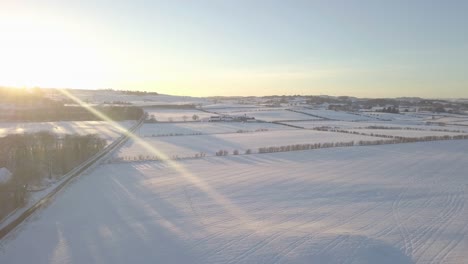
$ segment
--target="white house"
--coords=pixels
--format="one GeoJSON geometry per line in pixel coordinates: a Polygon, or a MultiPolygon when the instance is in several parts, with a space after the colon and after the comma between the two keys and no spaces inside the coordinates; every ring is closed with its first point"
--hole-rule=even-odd
{"type": "Polygon", "coordinates": [[[12,177],[12,173],[7,169],[2,167],[1,169],[0,167],[0,184],[2,184],[8,182],[11,178],[12,177]]]}

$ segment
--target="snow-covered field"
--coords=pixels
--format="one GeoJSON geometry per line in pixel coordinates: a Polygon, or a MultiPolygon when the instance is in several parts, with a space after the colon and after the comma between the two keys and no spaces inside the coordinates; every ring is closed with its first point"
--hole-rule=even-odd
{"type": "Polygon", "coordinates": [[[422,121],[422,118],[411,114],[400,113],[400,114],[393,113],[373,112],[361,112],[362,115],[380,119],[391,121],[422,121]]]}
{"type": "Polygon", "coordinates": [[[314,115],[322,118],[334,120],[349,121],[373,121],[377,120],[376,118],[349,113],[348,112],[329,110],[315,110],[304,108],[299,108],[295,110],[302,112],[314,115]]]}
{"type": "Polygon", "coordinates": [[[428,121],[439,122],[450,124],[464,124],[468,123],[468,117],[466,116],[462,117],[445,117],[437,118],[433,120],[432,119],[428,121]]]}
{"type": "Polygon", "coordinates": [[[269,123],[253,122],[185,122],[183,123],[160,123],[144,124],[139,130],[139,135],[144,136],[157,136],[178,135],[210,134],[223,133],[251,132],[266,130],[289,130],[293,128],[287,126],[269,123]]]}
{"type": "MultiPolygon", "coordinates": [[[[32,133],[42,131],[48,131],[59,135],[68,134],[77,134],[81,135],[92,134],[98,134],[101,138],[106,139],[108,143],[114,140],[120,136],[119,130],[111,125],[109,122],[103,121],[60,121],[58,122],[31,122],[23,123],[0,122],[0,138],[9,134],[28,133],[32,133]]],[[[117,123],[124,128],[128,128],[135,124],[135,121],[123,121],[117,123]]]]}
{"type": "Polygon", "coordinates": [[[147,112],[150,117],[153,115],[157,121],[164,122],[179,121],[177,122],[183,121],[195,121],[192,119],[193,115],[197,115],[199,119],[205,119],[211,116],[216,116],[216,114],[212,114],[201,111],[194,109],[168,109],[148,108],[144,108],[145,112],[147,112]],[[185,120],[184,119],[185,116],[185,120]]]}
{"type": "MultiPolygon", "coordinates": [[[[358,141],[362,140],[371,141],[381,140],[381,138],[368,136],[331,132],[307,130],[298,130],[287,130],[269,131],[250,133],[213,134],[209,135],[182,136],[162,137],[150,137],[144,138],[145,142],[162,153],[169,157],[179,156],[179,158],[186,157],[192,157],[196,154],[202,152],[208,155],[213,155],[220,150],[226,150],[230,153],[237,149],[242,154],[248,149],[255,153],[259,147],[283,146],[297,144],[304,144],[327,143],[358,141]]],[[[134,140],[131,140],[118,151],[117,156],[121,158],[127,157],[130,158],[141,156],[139,155],[153,157],[153,153],[134,140]]]]}
{"type": "Polygon", "coordinates": [[[468,121],[460,121],[462,122],[453,123],[456,124],[461,125],[468,126],[468,121]]]}
{"type": "Polygon", "coordinates": [[[441,141],[369,147],[337,148],[319,150],[243,156],[214,157],[167,164],[156,162],[128,163],[102,165],[89,175],[85,175],[59,194],[53,203],[36,214],[0,243],[0,263],[339,263],[466,263],[468,239],[468,179],[466,175],[468,168],[468,141],[441,141]]]}
{"type": "Polygon", "coordinates": [[[208,104],[203,106],[203,108],[210,111],[223,112],[248,111],[253,110],[261,108],[259,105],[252,104],[248,104],[228,103],[219,103],[217,104],[208,104]]]}
{"type": "Polygon", "coordinates": [[[425,123],[413,124],[406,124],[398,122],[381,122],[377,121],[373,122],[361,122],[339,121],[322,121],[318,120],[316,121],[304,121],[282,122],[282,123],[296,126],[301,127],[308,129],[312,129],[322,127],[327,127],[339,129],[353,129],[375,127],[395,128],[404,129],[429,130],[438,130],[461,131],[468,132],[468,127],[464,128],[463,126],[448,125],[442,126],[436,124],[432,124],[426,125],[425,123]]]}
{"type": "MultiPolygon", "coordinates": [[[[270,122],[274,121],[293,120],[306,120],[317,119],[317,118],[299,113],[294,112],[283,109],[272,110],[270,109],[266,110],[262,109],[258,109],[255,111],[241,111],[231,112],[230,114],[238,116],[246,115],[250,117],[255,117],[255,119],[270,122]]],[[[221,113],[224,111],[217,111],[221,113]]]]}

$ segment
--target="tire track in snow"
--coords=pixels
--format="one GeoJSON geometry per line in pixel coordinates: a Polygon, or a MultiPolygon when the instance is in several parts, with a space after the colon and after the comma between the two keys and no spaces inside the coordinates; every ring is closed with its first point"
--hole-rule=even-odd
{"type": "Polygon", "coordinates": [[[448,220],[453,217],[456,213],[458,209],[458,200],[455,194],[450,193],[446,196],[447,198],[443,200],[444,208],[439,215],[435,217],[419,228],[414,232],[417,234],[415,239],[418,246],[418,248],[423,245],[424,245],[426,241],[430,238],[431,234],[432,234],[440,228],[439,224],[444,223],[448,220]]]}
{"type": "Polygon", "coordinates": [[[452,251],[453,250],[457,247],[467,234],[468,223],[467,221],[460,233],[464,235],[462,236],[460,235],[458,239],[454,240],[451,241],[446,247],[442,249],[436,257],[434,258],[433,263],[446,263],[446,260],[452,251]],[[438,255],[445,250],[446,248],[447,250],[440,256],[438,255]],[[434,261],[438,259],[436,258],[439,258],[438,261],[434,261]]]}
{"type": "MultiPolygon", "coordinates": [[[[464,197],[464,192],[463,188],[460,190],[455,190],[449,189],[446,191],[451,193],[446,196],[447,203],[444,199],[443,205],[446,205],[443,210],[438,217],[434,217],[429,224],[426,224],[418,227],[415,231],[416,235],[418,239],[416,241],[423,245],[427,240],[422,241],[424,237],[428,236],[427,233],[429,233],[429,239],[431,234],[442,227],[436,225],[437,223],[450,221],[454,216],[455,218],[458,213],[460,209],[459,207],[459,203],[463,203],[463,208],[465,201],[464,197]]],[[[451,170],[450,173],[446,173],[446,175],[451,175],[459,169],[460,164],[459,166],[451,166],[451,170]]],[[[447,188],[447,184],[443,187],[447,188]]],[[[444,181],[442,179],[438,181],[444,181]]]]}
{"type": "MultiPolygon", "coordinates": [[[[229,229],[223,230],[211,235],[205,239],[199,240],[196,245],[200,245],[201,243],[205,243],[211,240],[223,235],[228,231],[230,230],[227,230],[229,229]]],[[[275,225],[280,225],[284,223],[295,219],[303,215],[299,214],[295,216],[295,217],[284,220],[277,224],[275,225]]],[[[273,218],[277,215],[273,215],[271,214],[259,220],[262,221],[273,218]]],[[[328,206],[327,204],[324,204],[320,206],[313,209],[316,210],[321,209],[328,206]]],[[[351,165],[356,166],[360,166],[355,162],[350,162],[346,163],[347,166],[351,165]]],[[[338,188],[342,186],[344,186],[348,184],[347,182],[342,182],[337,186],[338,188]]],[[[294,198],[295,198],[303,192],[298,190],[295,194],[294,198]]],[[[279,183],[291,181],[289,178],[281,181],[279,183]]],[[[341,177],[337,177],[332,181],[335,182],[341,179],[341,177]]],[[[280,213],[285,211],[289,208],[283,208],[282,210],[277,212],[280,213]]],[[[232,221],[232,219],[225,219],[227,220],[222,221],[221,219],[222,223],[230,221],[232,221]]],[[[303,180],[301,177],[298,182],[298,184],[302,182],[303,180]]],[[[324,216],[318,220],[317,221],[321,220],[326,217],[328,217],[329,216],[324,216]]],[[[291,177],[292,179],[296,179],[298,177],[291,177]]],[[[240,223],[235,227],[242,225],[242,223],[240,223]]],[[[210,254],[208,253],[204,254],[202,255],[204,256],[210,254]]],[[[305,186],[303,191],[306,191],[307,186],[306,188],[305,186]]],[[[223,247],[223,249],[230,248],[228,247],[223,247]]],[[[248,169],[246,172],[250,172],[248,169]]],[[[229,243],[230,245],[234,243],[229,243]]],[[[252,175],[248,175],[246,176],[250,176],[252,175]]],[[[278,182],[276,182],[277,186],[278,182]]],[[[321,172],[323,171],[318,171],[321,172]]],[[[220,252],[215,252],[218,253],[220,252]]]]}
{"type": "Polygon", "coordinates": [[[411,240],[410,235],[402,220],[402,218],[399,212],[399,207],[403,198],[405,194],[409,189],[410,188],[406,188],[406,190],[399,195],[397,199],[393,201],[392,208],[392,214],[394,221],[401,236],[404,244],[404,251],[405,255],[410,256],[412,255],[413,251],[413,245],[411,240]]]}
{"type": "MultiPolygon", "coordinates": [[[[220,249],[213,252],[208,252],[203,255],[204,256],[208,255],[209,254],[215,255],[219,253],[233,245],[246,239],[252,235],[258,233],[259,231],[263,231],[268,228],[272,228],[273,227],[266,226],[260,229],[260,230],[249,233],[239,239],[235,240],[231,240],[229,243],[225,244],[219,248],[220,249]]],[[[302,213],[301,213],[285,219],[275,224],[275,226],[279,226],[287,222],[289,222],[303,216],[302,213]]],[[[300,223],[295,226],[284,230],[280,233],[284,233],[291,229],[304,224],[305,223],[300,223]]],[[[322,216],[324,215],[322,215],[315,218],[314,219],[315,221],[319,221],[328,216],[328,215],[322,216]]],[[[259,221],[263,221],[267,219],[273,218],[276,216],[275,215],[270,215],[266,217],[259,221]]],[[[227,229],[223,231],[220,231],[221,235],[225,234],[226,231],[230,231],[227,229]]],[[[325,204],[315,209],[319,209],[328,206],[326,205],[325,204]]],[[[284,209],[278,212],[282,212],[288,209],[289,208],[282,208],[284,209]]],[[[242,223],[238,225],[242,225],[242,223]]]]}
{"type": "MultiPolygon", "coordinates": [[[[312,234],[300,239],[295,242],[287,247],[287,248],[283,250],[273,258],[273,261],[267,261],[270,263],[277,263],[287,256],[297,248],[308,241],[316,236],[312,234]]],[[[324,229],[321,229],[320,232],[326,232],[335,229],[348,223],[355,218],[362,215],[383,205],[381,202],[377,204],[367,208],[352,215],[346,218],[346,221],[339,223],[334,224],[336,225],[329,226],[324,229]]],[[[377,166],[380,168],[388,166],[389,165],[383,162],[377,166]]],[[[359,162],[355,162],[352,167],[356,166],[360,166],[359,162]]],[[[361,177],[356,177],[359,179],[369,176],[361,175],[361,177]]]]}
{"type": "MultiPolygon", "coordinates": [[[[418,243],[417,252],[423,250],[416,259],[418,262],[423,255],[436,241],[441,241],[437,238],[441,236],[440,235],[454,220],[464,209],[465,206],[464,191],[462,186],[461,189],[452,190],[446,183],[444,186],[449,193],[443,202],[444,206],[442,212],[438,216],[433,218],[430,222],[417,228],[415,232],[418,238],[416,243],[418,243]],[[440,234],[434,238],[433,239],[434,234],[440,234]],[[428,243],[432,238],[432,242],[428,244],[428,243]]],[[[455,166],[450,166],[450,172],[438,173],[437,174],[446,176],[438,180],[436,184],[440,185],[439,182],[447,182],[443,180],[447,175],[452,176],[460,167],[462,163],[457,162],[455,166]]],[[[443,249],[448,248],[451,242],[445,245],[443,249]]],[[[438,255],[442,252],[440,251],[438,255]]]]}
{"type": "MultiPolygon", "coordinates": [[[[286,257],[297,248],[311,239],[316,237],[318,233],[314,233],[301,238],[289,245],[274,256],[272,260],[267,262],[275,264],[282,260],[282,259],[286,257]]],[[[320,233],[325,233],[342,226],[348,224],[352,220],[378,207],[382,206],[382,204],[377,204],[358,211],[351,215],[352,216],[345,217],[346,220],[330,225],[320,229],[320,233]]],[[[305,225],[310,223],[304,223],[305,225]]]]}
{"type": "Polygon", "coordinates": [[[440,226],[435,226],[435,223],[433,229],[429,232],[430,234],[426,241],[433,240],[429,243],[423,243],[421,247],[417,252],[419,256],[415,259],[417,263],[425,253],[437,242],[442,240],[439,239],[445,229],[453,222],[457,215],[459,215],[463,210],[465,206],[464,200],[456,197],[451,200],[455,201],[450,203],[455,203],[455,205],[451,206],[450,213],[445,214],[449,216],[445,216],[437,222],[441,222],[440,226]]]}

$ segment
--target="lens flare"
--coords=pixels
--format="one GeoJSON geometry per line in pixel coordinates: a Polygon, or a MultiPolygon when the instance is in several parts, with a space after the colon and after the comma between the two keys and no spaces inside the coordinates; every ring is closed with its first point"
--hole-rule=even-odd
{"type": "Polygon", "coordinates": [[[172,160],[169,156],[155,148],[111,119],[101,112],[64,89],[58,89],[61,93],[73,101],[86,109],[99,118],[107,122],[117,130],[132,140],[138,145],[156,156],[157,156],[171,168],[175,170],[184,180],[186,180],[202,191],[224,208],[231,216],[237,219],[242,223],[242,227],[251,230],[255,230],[258,226],[256,220],[248,216],[246,212],[234,204],[226,197],[214,189],[202,179],[189,171],[181,164],[172,160]]]}

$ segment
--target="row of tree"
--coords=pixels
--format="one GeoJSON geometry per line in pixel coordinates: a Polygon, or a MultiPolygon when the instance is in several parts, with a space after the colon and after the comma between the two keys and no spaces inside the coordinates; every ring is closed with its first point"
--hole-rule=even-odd
{"type": "Polygon", "coordinates": [[[65,174],[101,150],[106,146],[106,141],[94,134],[90,135],[67,135],[60,137],[49,132],[37,132],[39,133],[10,135],[0,138],[0,167],[5,167],[13,173],[13,177],[8,183],[4,184],[0,187],[0,204],[6,205],[10,208],[15,208],[22,205],[27,200],[27,191],[28,187],[33,185],[40,186],[46,178],[53,180],[65,174]]]}
{"type": "MultiPolygon", "coordinates": [[[[145,122],[148,123],[152,123],[163,122],[162,120],[158,120],[154,114],[149,115],[146,111],[145,113],[145,122]]],[[[195,114],[190,117],[193,121],[197,121],[200,120],[199,116],[195,114]]],[[[189,119],[190,118],[186,115],[184,115],[181,117],[184,122],[187,122],[189,119]]],[[[167,122],[174,122],[174,120],[172,117],[168,117],[170,118],[167,118],[167,122]]]]}
{"type": "Polygon", "coordinates": [[[395,107],[388,106],[390,107],[385,107],[380,110],[377,110],[377,112],[389,113],[393,113],[397,114],[400,113],[399,108],[394,106],[395,107]]]}
{"type": "Polygon", "coordinates": [[[324,143],[302,144],[298,144],[282,146],[278,146],[262,147],[258,149],[258,153],[266,153],[283,152],[296,151],[307,150],[325,148],[337,147],[354,146],[354,141],[349,141],[351,142],[344,142],[324,143]]]}
{"type": "MultiPolygon", "coordinates": [[[[319,143],[299,144],[279,146],[261,147],[255,152],[250,149],[245,150],[243,154],[246,155],[257,153],[269,153],[282,152],[297,151],[318,149],[327,148],[340,147],[363,146],[376,145],[393,144],[444,140],[457,140],[468,139],[468,134],[451,136],[446,135],[444,136],[428,136],[416,138],[399,137],[395,136],[374,134],[374,136],[381,137],[384,139],[352,141],[344,142],[331,142],[319,143]]],[[[145,161],[163,161],[165,160],[157,156],[143,155],[139,155],[137,156],[126,156],[118,158],[115,158],[109,162],[122,162],[145,161]]],[[[169,158],[173,160],[190,159],[194,159],[206,157],[206,153],[201,152],[192,156],[180,157],[177,154],[169,158]]],[[[215,156],[227,156],[231,153],[234,155],[241,155],[240,150],[234,150],[231,152],[225,149],[221,149],[215,152],[215,156]]],[[[345,133],[355,134],[359,134],[361,133],[345,131],[345,133]]],[[[366,133],[361,135],[367,135],[366,133]]]]}

